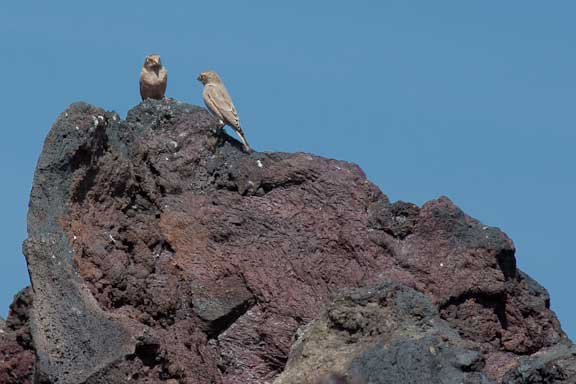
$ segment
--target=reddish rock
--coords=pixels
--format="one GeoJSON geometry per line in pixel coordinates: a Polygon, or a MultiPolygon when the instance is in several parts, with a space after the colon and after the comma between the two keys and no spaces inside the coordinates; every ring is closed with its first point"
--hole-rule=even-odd
{"type": "MultiPolygon", "coordinates": [[[[225,134],[206,110],[170,100],[146,100],[130,111],[124,122],[115,114],[81,103],[72,105],[53,125],[37,167],[31,198],[25,251],[34,288],[32,327],[33,345],[38,353],[37,372],[41,381],[64,383],[122,383],[126,382],[159,383],[171,380],[181,383],[269,383],[285,369],[297,330],[319,318],[338,289],[380,285],[391,280],[424,294],[448,328],[452,329],[482,365],[474,365],[475,376],[498,381],[521,365],[528,372],[532,363],[520,359],[568,342],[549,306],[547,291],[516,268],[513,243],[502,231],[475,221],[444,197],[419,207],[406,202],[391,203],[356,165],[303,153],[244,153],[239,143],[225,134]]],[[[418,345],[402,339],[393,346],[417,353],[443,341],[431,338],[418,345]]],[[[453,361],[454,346],[449,345],[436,361],[453,361]]],[[[380,349],[369,353],[390,360],[380,349]]],[[[356,352],[366,353],[368,345],[359,344],[356,352]]],[[[371,366],[367,359],[358,369],[371,366]]]]}
{"type": "Polygon", "coordinates": [[[6,321],[0,320],[0,383],[5,384],[32,384],[33,378],[35,356],[29,326],[29,310],[32,300],[29,287],[16,295],[13,302],[10,307],[10,311],[6,321]]]}

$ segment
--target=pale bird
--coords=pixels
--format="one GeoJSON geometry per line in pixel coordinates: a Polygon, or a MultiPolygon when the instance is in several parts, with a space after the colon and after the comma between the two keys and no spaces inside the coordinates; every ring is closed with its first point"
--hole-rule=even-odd
{"type": "Polygon", "coordinates": [[[229,94],[218,74],[212,71],[206,71],[201,73],[200,73],[197,79],[204,84],[203,97],[205,103],[208,108],[216,117],[220,119],[222,125],[226,124],[232,127],[239,136],[247,152],[251,152],[251,149],[240,126],[238,114],[229,94]]]}
{"type": "Polygon", "coordinates": [[[167,72],[165,68],[161,63],[160,56],[156,54],[151,54],[146,57],[140,76],[140,93],[143,101],[148,98],[162,100],[164,96],[167,84],[167,72]]]}

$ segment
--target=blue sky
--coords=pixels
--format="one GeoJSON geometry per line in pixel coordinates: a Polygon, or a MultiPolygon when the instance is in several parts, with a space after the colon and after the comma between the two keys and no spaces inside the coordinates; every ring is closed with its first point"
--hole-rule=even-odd
{"type": "Polygon", "coordinates": [[[13,294],[29,283],[20,244],[26,236],[25,217],[34,168],[45,136],[57,115],[73,101],[82,100],[122,114],[139,102],[138,77],[145,54],[159,52],[169,72],[168,96],[201,105],[201,85],[194,79],[200,71],[211,68],[221,73],[236,103],[249,143],[259,151],[304,151],[354,162],[392,199],[421,203],[445,194],[472,216],[504,230],[516,243],[518,265],[547,288],[552,295],[552,305],[569,335],[576,336],[576,308],[573,304],[572,286],[576,260],[571,242],[574,230],[576,183],[576,77],[576,3],[568,1],[543,2],[539,1],[474,2],[421,0],[396,2],[292,1],[277,5],[269,1],[188,2],[102,1],[95,3],[64,1],[55,2],[25,1],[0,2],[0,48],[2,55],[0,168],[2,212],[0,223],[0,314],[5,315],[13,294]]]}

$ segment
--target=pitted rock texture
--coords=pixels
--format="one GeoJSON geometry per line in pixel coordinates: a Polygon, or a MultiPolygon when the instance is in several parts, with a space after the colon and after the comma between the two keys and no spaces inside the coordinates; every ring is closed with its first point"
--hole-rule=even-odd
{"type": "Polygon", "coordinates": [[[520,365],[506,374],[503,381],[504,384],[527,384],[548,383],[552,384],[561,383],[576,383],[576,347],[570,343],[560,343],[553,347],[539,352],[531,356],[520,357],[520,365]]]}
{"type": "Polygon", "coordinates": [[[33,380],[35,353],[29,327],[29,312],[32,300],[29,287],[15,295],[14,300],[10,307],[10,311],[6,322],[0,318],[0,383],[7,384],[32,384],[33,380]]]}
{"type": "MultiPolygon", "coordinates": [[[[475,221],[444,197],[419,206],[403,202],[391,203],[356,165],[303,153],[244,153],[239,143],[227,135],[205,109],[170,100],[146,100],[130,111],[124,121],[118,115],[83,103],[73,104],[59,117],[49,133],[36,172],[31,198],[25,249],[35,297],[30,322],[38,383],[270,383],[285,370],[295,335],[321,319],[324,305],[347,305],[345,301],[329,304],[331,296],[342,288],[377,287],[388,281],[403,287],[395,290],[417,297],[413,310],[450,330],[450,343],[427,333],[422,323],[415,323],[418,330],[396,339],[358,338],[346,358],[361,376],[375,359],[394,363],[391,351],[420,353],[433,347],[440,354],[427,362],[450,361],[446,375],[469,378],[498,382],[515,369],[521,378],[543,361],[529,358],[569,343],[550,307],[545,289],[516,268],[513,243],[502,231],[475,221]],[[459,347],[474,358],[470,366],[458,365],[459,347]]],[[[330,358],[339,354],[327,348],[323,360],[328,368],[335,364],[330,358]]],[[[398,382],[374,377],[372,382],[398,382]]],[[[398,310],[379,302],[378,307],[398,310]]],[[[289,381],[288,370],[280,377],[289,381]]],[[[379,372],[392,372],[382,365],[379,372]]],[[[296,362],[289,369],[297,373],[296,362]]]]}
{"type": "Polygon", "coordinates": [[[424,384],[443,383],[495,383],[482,372],[485,362],[475,343],[463,339],[446,321],[441,319],[437,308],[425,295],[398,283],[386,282],[377,286],[342,290],[324,311],[320,317],[299,334],[293,346],[286,369],[273,384],[291,384],[321,382],[324,377],[336,375],[351,383],[420,383],[424,384]]]}

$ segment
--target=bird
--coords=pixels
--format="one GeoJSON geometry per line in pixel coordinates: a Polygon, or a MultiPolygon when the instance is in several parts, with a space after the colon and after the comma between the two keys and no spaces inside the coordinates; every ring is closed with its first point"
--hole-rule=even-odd
{"type": "Polygon", "coordinates": [[[156,54],[151,54],[146,56],[140,76],[140,93],[143,100],[150,98],[151,99],[163,100],[167,84],[167,72],[165,68],[161,63],[160,55],[156,54]]]}
{"type": "Polygon", "coordinates": [[[222,125],[229,125],[234,129],[242,141],[245,151],[250,153],[251,149],[245,137],[242,129],[240,125],[238,114],[229,94],[220,77],[215,71],[204,71],[199,74],[197,78],[204,86],[203,95],[204,102],[208,108],[220,121],[222,125]]]}

